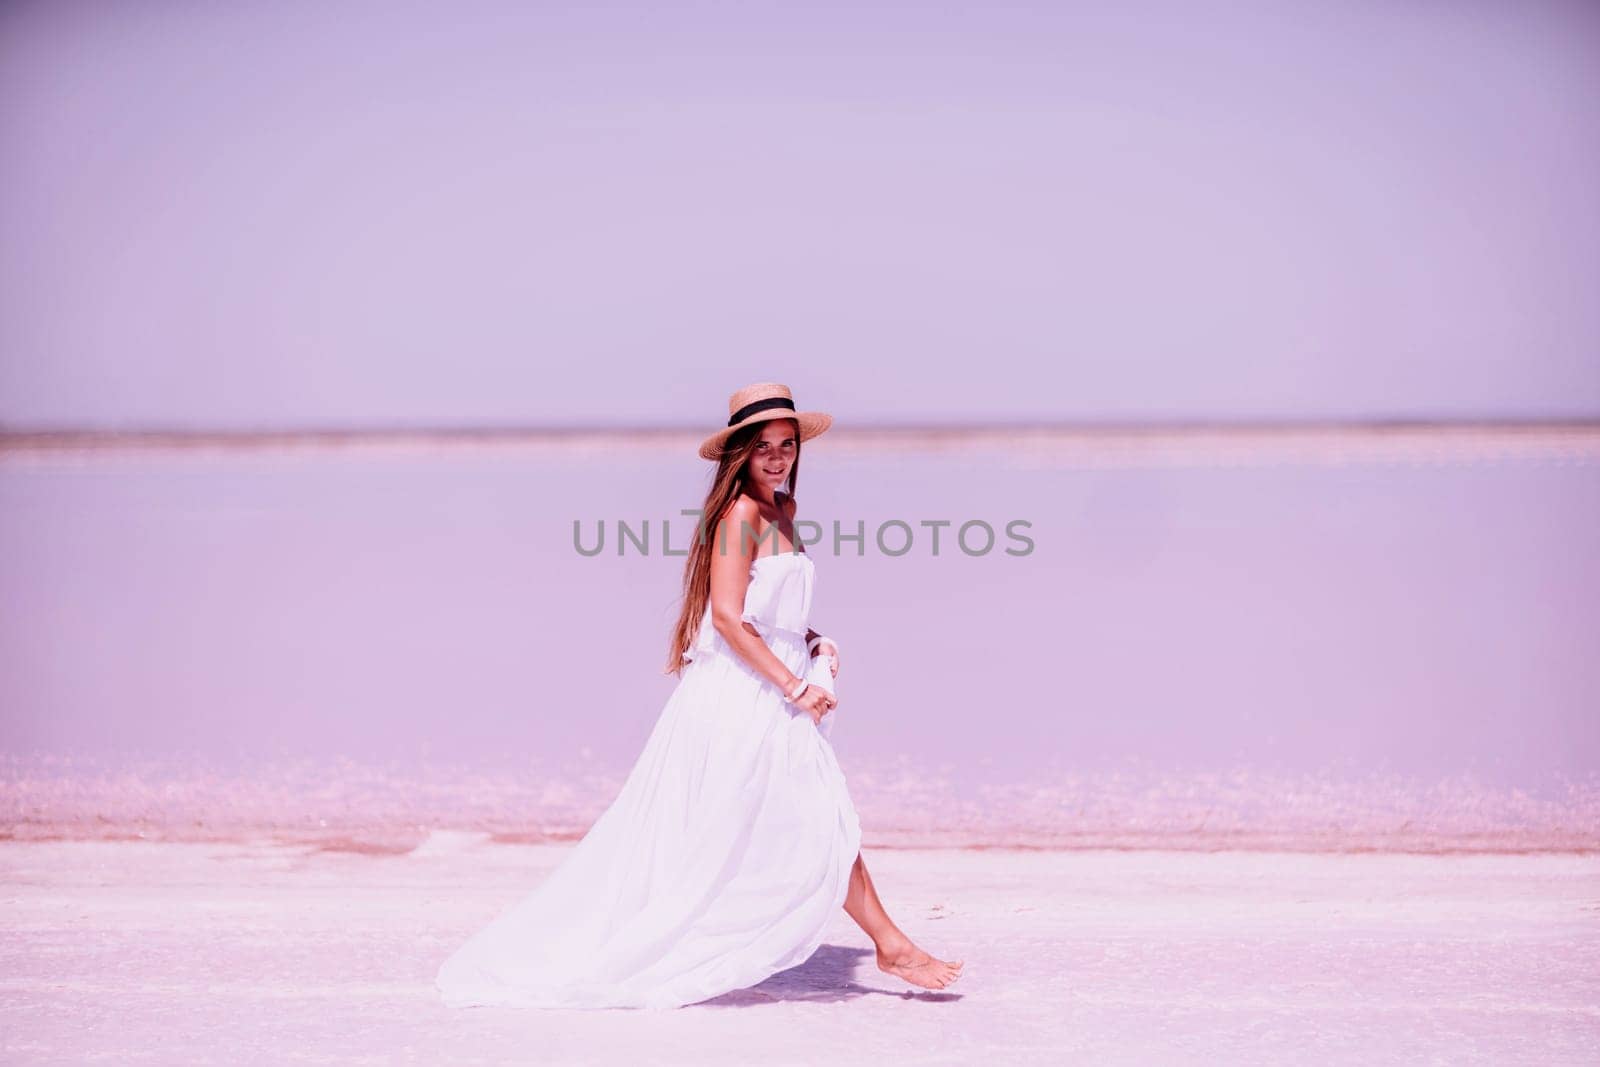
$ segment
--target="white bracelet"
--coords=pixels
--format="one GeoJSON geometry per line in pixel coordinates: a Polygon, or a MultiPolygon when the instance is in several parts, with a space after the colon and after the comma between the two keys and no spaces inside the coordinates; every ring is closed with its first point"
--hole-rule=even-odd
{"type": "Polygon", "coordinates": [[[833,645],[836,652],[839,651],[839,647],[833,639],[825,635],[819,634],[808,642],[807,648],[808,654],[814,651],[820,642],[826,641],[833,645]]]}
{"type": "Polygon", "coordinates": [[[788,694],[788,698],[791,702],[797,700],[805,691],[809,684],[809,682],[803,679],[796,689],[788,694]]]}

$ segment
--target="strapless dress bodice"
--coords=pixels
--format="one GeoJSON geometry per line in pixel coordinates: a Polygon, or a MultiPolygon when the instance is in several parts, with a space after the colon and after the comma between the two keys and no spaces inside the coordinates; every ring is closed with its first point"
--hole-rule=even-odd
{"type": "MultiPolygon", "coordinates": [[[[807,631],[815,576],[814,565],[809,555],[801,551],[759,555],[751,564],[749,583],[745,592],[742,620],[751,623],[768,644],[777,639],[798,639],[803,643],[807,631]]],[[[696,643],[682,654],[683,661],[692,661],[703,651],[714,649],[720,644],[726,647],[712,622],[711,607],[709,602],[703,614],[696,643]]]]}

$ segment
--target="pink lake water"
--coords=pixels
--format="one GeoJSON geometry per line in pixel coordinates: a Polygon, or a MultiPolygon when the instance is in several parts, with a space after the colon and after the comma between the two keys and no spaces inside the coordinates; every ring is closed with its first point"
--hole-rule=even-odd
{"type": "MultiPolygon", "coordinates": [[[[1418,447],[1360,434],[1322,445],[1169,443],[1163,449],[1004,444],[955,449],[936,436],[874,439],[869,433],[807,451],[798,490],[817,575],[813,623],[841,641],[843,694],[833,738],[871,843],[900,845],[1460,850],[1591,850],[1600,839],[1600,553],[1600,461],[1592,444],[1531,450],[1494,435],[1418,447]],[[953,543],[955,528],[975,519],[997,530],[993,552],[966,554],[953,543]],[[1017,520],[1033,547],[1019,556],[1005,525],[1017,520]],[[865,537],[836,546],[832,525],[865,537]],[[928,532],[947,520],[937,554],[928,532]]],[[[662,671],[683,561],[662,551],[663,522],[680,553],[707,473],[680,448],[645,438],[601,448],[568,443],[339,448],[306,440],[266,449],[12,451],[0,465],[0,573],[9,607],[0,630],[0,814],[10,837],[240,838],[263,831],[406,849],[437,828],[487,832],[504,841],[571,840],[608,804],[673,685],[662,671]],[[616,548],[619,519],[652,540],[616,548]],[[590,544],[606,523],[605,552],[582,556],[573,537],[590,544]]]]}

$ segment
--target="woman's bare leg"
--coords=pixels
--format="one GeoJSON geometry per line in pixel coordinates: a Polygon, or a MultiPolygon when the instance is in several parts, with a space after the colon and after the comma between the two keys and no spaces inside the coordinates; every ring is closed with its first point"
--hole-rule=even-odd
{"type": "Polygon", "coordinates": [[[844,908],[869,936],[876,946],[877,963],[880,969],[924,988],[940,989],[959,977],[963,961],[943,961],[931,956],[916,946],[894,923],[885,910],[876,892],[862,855],[858,852],[852,871],[844,908]]]}

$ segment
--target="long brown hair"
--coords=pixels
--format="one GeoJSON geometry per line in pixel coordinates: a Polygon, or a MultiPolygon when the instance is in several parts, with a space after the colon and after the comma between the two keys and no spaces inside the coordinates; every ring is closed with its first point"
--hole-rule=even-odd
{"type": "MultiPolygon", "coordinates": [[[[663,673],[679,675],[685,665],[682,655],[697,642],[700,624],[710,597],[710,574],[716,526],[745,489],[743,472],[770,420],[765,420],[740,429],[731,435],[725,443],[702,508],[700,522],[686,562],[683,580],[683,606],[672,636],[668,662],[663,673]]],[[[788,474],[789,497],[794,500],[797,488],[801,454],[798,425],[793,419],[788,419],[796,434],[795,456],[788,474]]]]}

